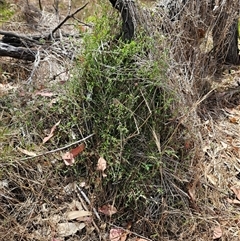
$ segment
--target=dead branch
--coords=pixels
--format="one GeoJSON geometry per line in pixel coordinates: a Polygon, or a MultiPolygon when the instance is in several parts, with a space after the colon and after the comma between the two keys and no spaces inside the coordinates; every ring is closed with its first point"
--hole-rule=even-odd
{"type": "Polygon", "coordinates": [[[7,37],[11,37],[19,39],[21,39],[32,42],[37,44],[41,44],[39,42],[31,37],[25,36],[27,35],[23,35],[12,32],[0,30],[0,35],[4,35],[4,37],[7,36],[7,37]]]}
{"type": "Polygon", "coordinates": [[[15,58],[20,59],[31,61],[34,61],[35,59],[35,55],[37,54],[37,50],[36,49],[32,49],[21,47],[15,47],[11,45],[4,43],[0,42],[0,56],[6,56],[15,58]]]}
{"type": "Polygon", "coordinates": [[[47,39],[51,39],[55,32],[60,28],[61,28],[61,27],[68,19],[73,18],[75,14],[76,14],[85,8],[88,4],[87,2],[85,5],[77,9],[74,13],[70,14],[69,14],[64,18],[66,19],[63,19],[61,23],[52,30],[50,34],[49,34],[47,39]]]}
{"type": "MultiPolygon", "coordinates": [[[[35,61],[36,59],[37,53],[39,53],[39,46],[43,46],[43,49],[48,48],[50,43],[52,42],[49,42],[52,38],[55,32],[60,28],[61,28],[66,21],[71,18],[74,18],[74,15],[85,8],[88,4],[87,2],[85,5],[79,8],[71,14],[68,14],[63,21],[49,33],[48,33],[44,35],[36,35],[28,36],[13,32],[6,31],[2,30],[0,30],[0,35],[4,35],[0,41],[0,57],[8,56],[9,57],[26,60],[31,61],[35,61]]],[[[58,38],[60,37],[56,36],[55,41],[55,43],[58,38]]],[[[64,36],[68,37],[71,35],[66,34],[64,36]]],[[[42,2],[39,0],[39,4],[40,3],[42,2]]]]}
{"type": "Polygon", "coordinates": [[[50,154],[61,151],[68,148],[72,146],[80,143],[85,141],[90,138],[94,135],[96,134],[93,133],[91,134],[86,137],[75,142],[69,144],[63,147],[59,148],[49,151],[39,154],[35,156],[32,156],[20,159],[20,161],[23,161],[36,158],[39,157],[50,154]]]}

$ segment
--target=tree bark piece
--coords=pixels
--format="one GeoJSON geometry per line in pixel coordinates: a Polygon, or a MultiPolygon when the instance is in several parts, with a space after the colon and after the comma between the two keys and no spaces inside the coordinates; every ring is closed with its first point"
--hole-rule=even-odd
{"type": "Polygon", "coordinates": [[[233,19],[229,25],[228,20],[232,18],[231,17],[226,11],[224,11],[219,14],[219,16],[218,20],[213,29],[213,37],[215,56],[217,60],[217,62],[221,64],[224,63],[237,65],[239,64],[239,60],[238,39],[238,19],[233,19]]]}
{"type": "Polygon", "coordinates": [[[119,37],[122,37],[123,41],[130,41],[133,39],[135,32],[134,20],[132,8],[133,8],[134,4],[132,1],[122,0],[109,0],[114,8],[118,10],[120,12],[122,19],[122,31],[119,37]]]}

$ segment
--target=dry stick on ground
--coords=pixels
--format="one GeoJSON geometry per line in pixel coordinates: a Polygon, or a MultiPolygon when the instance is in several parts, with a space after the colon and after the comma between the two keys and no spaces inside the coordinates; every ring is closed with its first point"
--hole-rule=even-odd
{"type": "Polygon", "coordinates": [[[94,134],[95,133],[91,134],[88,136],[82,139],[67,145],[63,147],[59,148],[49,151],[39,154],[35,156],[28,157],[20,159],[20,161],[23,161],[39,157],[50,154],[66,149],[72,146],[80,143],[87,140],[87,139],[91,138],[94,134]]]}
{"type": "Polygon", "coordinates": [[[68,14],[65,18],[59,25],[54,28],[48,36],[48,39],[51,39],[52,38],[54,33],[60,28],[61,28],[61,27],[67,20],[71,18],[80,11],[84,9],[88,4],[87,2],[85,5],[77,9],[74,13],[70,14],[68,14]]]}
{"type": "MultiPolygon", "coordinates": [[[[78,190],[76,190],[77,196],[79,197],[79,201],[80,200],[82,205],[84,206],[85,210],[89,211],[88,210],[86,206],[79,193],[79,191],[87,203],[91,206],[94,213],[100,222],[101,220],[101,219],[98,213],[94,207],[92,207],[90,200],[88,198],[81,188],[77,185],[76,186],[78,190]]],[[[94,226],[97,231],[99,236],[99,240],[101,240],[101,234],[99,229],[94,220],[92,220],[92,222],[94,226]]]]}
{"type": "MultiPolygon", "coordinates": [[[[87,196],[86,195],[81,188],[77,185],[77,188],[78,190],[84,198],[86,202],[90,205],[91,205],[91,203],[87,196]]],[[[93,208],[93,210],[95,214],[99,221],[101,221],[101,219],[95,208],[93,208]]]]}
{"type": "Polygon", "coordinates": [[[15,47],[11,45],[0,42],[0,58],[2,55],[2,57],[6,56],[7,57],[11,57],[15,58],[20,59],[31,61],[34,61],[35,59],[35,55],[37,54],[37,50],[35,49],[30,49],[22,47],[15,47]]]}

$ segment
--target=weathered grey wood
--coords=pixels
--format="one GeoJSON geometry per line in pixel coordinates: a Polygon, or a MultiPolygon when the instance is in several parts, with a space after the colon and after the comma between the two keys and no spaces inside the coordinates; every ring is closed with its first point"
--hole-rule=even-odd
{"type": "Polygon", "coordinates": [[[21,47],[15,47],[11,45],[4,43],[0,42],[0,57],[4,57],[5,56],[14,58],[19,59],[31,61],[34,61],[37,53],[37,51],[32,49],[21,47]]]}

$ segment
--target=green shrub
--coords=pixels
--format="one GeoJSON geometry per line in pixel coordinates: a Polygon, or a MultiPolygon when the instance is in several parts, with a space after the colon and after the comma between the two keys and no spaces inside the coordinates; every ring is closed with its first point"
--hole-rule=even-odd
{"type": "Polygon", "coordinates": [[[176,154],[169,145],[169,139],[174,131],[174,127],[167,124],[172,117],[171,106],[174,95],[171,90],[167,88],[167,52],[160,49],[162,37],[150,38],[142,32],[131,42],[127,43],[114,39],[116,26],[120,27],[118,23],[113,22],[105,12],[102,17],[96,21],[94,32],[86,36],[84,40],[84,51],[79,58],[78,69],[71,83],[71,95],[75,95],[80,101],[82,106],[87,130],[95,133],[95,143],[93,147],[96,155],[96,161],[99,156],[103,156],[108,161],[107,176],[103,181],[103,187],[107,196],[106,188],[110,186],[114,190],[119,204],[123,198],[126,206],[140,201],[144,203],[152,194],[157,195],[161,191],[160,170],[163,164],[162,157],[176,158],[176,154]]]}

